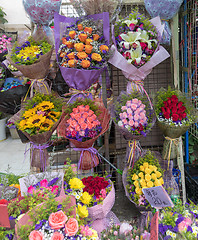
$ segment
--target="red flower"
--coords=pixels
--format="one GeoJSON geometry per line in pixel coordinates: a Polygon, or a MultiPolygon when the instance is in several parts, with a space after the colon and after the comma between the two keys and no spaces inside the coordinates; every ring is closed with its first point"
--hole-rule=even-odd
{"type": "Polygon", "coordinates": [[[186,108],[187,107],[183,106],[180,108],[180,110],[182,113],[185,112],[186,108]]]}
{"type": "Polygon", "coordinates": [[[178,121],[179,117],[179,115],[177,114],[172,114],[172,120],[174,121],[178,121]]]}
{"type": "Polygon", "coordinates": [[[7,206],[8,202],[6,199],[1,199],[0,202],[0,204],[3,204],[1,205],[6,204],[7,206]]]}
{"type": "Polygon", "coordinates": [[[168,105],[171,106],[172,102],[170,98],[167,100],[168,105]]]}
{"type": "Polygon", "coordinates": [[[182,107],[183,106],[183,102],[180,101],[180,103],[179,101],[177,105],[178,109],[182,107]]]}
{"type": "Polygon", "coordinates": [[[176,103],[174,104],[178,103],[178,97],[176,95],[172,95],[171,99],[172,103],[176,103]]]}
{"type": "Polygon", "coordinates": [[[184,118],[188,115],[184,112],[183,114],[182,114],[183,119],[184,118]]]}
{"type": "Polygon", "coordinates": [[[174,106],[172,109],[172,114],[176,114],[177,112],[177,107],[174,106]]]}
{"type": "Polygon", "coordinates": [[[168,119],[170,118],[170,114],[166,112],[165,111],[164,116],[167,120],[168,119]]]}

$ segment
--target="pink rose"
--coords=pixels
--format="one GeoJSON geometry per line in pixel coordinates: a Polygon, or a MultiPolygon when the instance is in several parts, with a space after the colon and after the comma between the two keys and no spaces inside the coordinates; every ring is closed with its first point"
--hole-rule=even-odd
{"type": "Polygon", "coordinates": [[[29,194],[33,194],[33,192],[35,189],[31,184],[30,188],[29,186],[27,191],[29,194]]]}
{"type": "Polygon", "coordinates": [[[122,111],[127,110],[127,107],[126,106],[122,106],[121,109],[122,111]]]}
{"type": "Polygon", "coordinates": [[[135,98],[136,99],[132,99],[132,103],[134,104],[138,104],[139,102],[139,100],[135,98]]]}
{"type": "MultiPolygon", "coordinates": [[[[75,114],[79,112],[80,111],[76,108],[73,108],[73,113],[75,114]]],[[[70,113],[70,115],[71,115],[71,114],[70,113]]]]}
{"type": "Polygon", "coordinates": [[[126,119],[127,117],[127,113],[125,111],[122,116],[124,116],[122,117],[126,119]]]}
{"type": "Polygon", "coordinates": [[[128,223],[124,222],[120,225],[120,233],[121,235],[126,234],[129,232],[132,232],[130,231],[134,228],[128,223]]]}
{"type": "Polygon", "coordinates": [[[136,129],[139,125],[139,122],[135,121],[134,124],[134,125],[136,129]]]}
{"type": "Polygon", "coordinates": [[[131,103],[131,109],[135,111],[137,109],[137,105],[133,103],[132,105],[131,103]]]}
{"type": "Polygon", "coordinates": [[[51,240],[63,240],[64,238],[64,237],[61,233],[57,232],[54,232],[51,238],[51,240]]]}
{"type": "Polygon", "coordinates": [[[132,120],[130,120],[129,123],[130,126],[133,126],[134,125],[134,121],[132,120]]]}
{"type": "Polygon", "coordinates": [[[47,187],[48,185],[48,181],[46,179],[42,179],[44,180],[40,181],[40,186],[43,187],[47,187]]]}
{"type": "Polygon", "coordinates": [[[128,114],[128,118],[129,120],[133,120],[133,115],[132,114],[128,114]]]}
{"type": "Polygon", "coordinates": [[[66,222],[68,218],[67,217],[62,210],[59,211],[55,213],[52,213],[49,217],[49,224],[53,230],[54,229],[57,230],[63,227],[64,227],[64,225],[66,222]]]}
{"type": "Polygon", "coordinates": [[[29,238],[29,240],[43,240],[44,238],[43,239],[43,234],[41,232],[34,230],[30,233],[29,238]]]}
{"type": "Polygon", "coordinates": [[[127,101],[126,104],[127,107],[130,107],[132,103],[130,102],[132,101],[127,101]]]}
{"type": "Polygon", "coordinates": [[[132,112],[131,108],[127,108],[127,112],[128,114],[132,114],[132,112]]]}
{"type": "Polygon", "coordinates": [[[140,115],[135,114],[134,117],[134,121],[136,121],[140,119],[139,116],[140,115]]]}
{"type": "Polygon", "coordinates": [[[65,233],[69,235],[67,236],[74,236],[78,231],[78,223],[76,219],[74,218],[70,218],[66,224],[65,225],[65,233]]]}
{"type": "Polygon", "coordinates": [[[123,124],[126,124],[124,125],[128,124],[128,121],[126,119],[124,119],[122,120],[123,124]]]}

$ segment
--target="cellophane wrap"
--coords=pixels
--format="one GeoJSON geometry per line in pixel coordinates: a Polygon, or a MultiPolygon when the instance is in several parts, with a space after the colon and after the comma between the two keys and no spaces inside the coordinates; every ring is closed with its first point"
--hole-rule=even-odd
{"type": "MultiPolygon", "coordinates": [[[[107,131],[109,127],[110,115],[108,111],[101,102],[100,104],[99,102],[99,111],[101,112],[99,116],[98,115],[98,119],[100,122],[102,127],[102,131],[95,137],[84,142],[80,142],[76,140],[68,138],[67,138],[66,133],[66,122],[69,117],[69,115],[66,115],[64,112],[64,108],[63,111],[63,116],[61,121],[57,129],[58,136],[64,137],[65,138],[69,140],[75,148],[80,149],[87,149],[92,148],[93,145],[97,138],[103,134],[107,131]]],[[[79,168],[83,170],[88,170],[98,165],[99,164],[99,160],[97,154],[90,154],[92,153],[89,151],[84,150],[83,152],[83,156],[81,156],[81,160],[79,163],[79,168]],[[94,155],[95,159],[96,160],[92,159],[92,157],[94,155]]]]}
{"type": "MultiPolygon", "coordinates": [[[[63,67],[59,65],[60,70],[63,77],[65,81],[71,89],[72,88],[79,90],[84,90],[88,89],[91,85],[98,81],[99,77],[104,70],[106,68],[104,67],[98,70],[89,70],[70,68],[63,67]]],[[[60,43],[60,41],[67,26],[69,26],[74,23],[79,19],[77,18],[71,18],[59,15],[58,13],[55,13],[54,18],[55,40],[55,47],[57,60],[58,62],[58,51],[60,43]]],[[[95,20],[102,20],[103,22],[103,35],[105,40],[109,43],[109,29],[110,31],[109,22],[109,14],[104,12],[104,13],[87,16],[85,17],[92,18],[95,20]]]]}

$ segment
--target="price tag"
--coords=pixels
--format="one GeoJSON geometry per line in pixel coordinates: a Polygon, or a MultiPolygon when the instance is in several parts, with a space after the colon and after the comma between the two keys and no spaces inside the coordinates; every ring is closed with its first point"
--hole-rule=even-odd
{"type": "Polygon", "coordinates": [[[6,227],[10,228],[10,224],[8,212],[7,205],[1,204],[0,207],[0,227],[6,227]]]}
{"type": "Polygon", "coordinates": [[[151,228],[150,233],[150,240],[158,240],[158,225],[159,211],[157,211],[153,217],[151,221],[151,225],[150,230],[151,228]]]}
{"type": "Polygon", "coordinates": [[[156,186],[158,187],[144,188],[142,189],[143,193],[144,193],[145,197],[148,201],[152,207],[159,209],[163,208],[164,207],[174,207],[174,205],[170,198],[168,194],[162,186],[156,186]]]}

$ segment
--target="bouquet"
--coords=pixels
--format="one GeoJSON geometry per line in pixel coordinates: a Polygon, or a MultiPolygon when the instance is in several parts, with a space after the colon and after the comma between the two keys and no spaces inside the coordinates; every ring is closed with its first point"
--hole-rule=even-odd
{"type": "Polygon", "coordinates": [[[135,89],[142,92],[145,91],[143,87],[143,81],[146,76],[151,72],[152,68],[169,57],[168,53],[163,47],[159,45],[159,40],[161,36],[162,25],[158,17],[150,20],[146,18],[142,15],[135,9],[129,16],[124,19],[118,20],[115,24],[113,34],[113,43],[111,50],[114,52],[112,57],[109,60],[110,63],[116,67],[122,70],[123,74],[129,81],[127,88],[127,93],[135,89]]]}
{"type": "Polygon", "coordinates": [[[108,111],[100,102],[97,104],[92,100],[87,98],[83,99],[84,98],[77,98],[74,102],[70,103],[65,107],[63,119],[58,127],[58,135],[66,138],[74,145],[74,150],[81,151],[79,163],[79,168],[85,170],[93,168],[99,164],[99,160],[97,156],[97,151],[93,147],[94,141],[108,129],[110,117],[108,111]]]}
{"type": "Polygon", "coordinates": [[[1,64],[0,65],[0,88],[2,88],[4,81],[6,77],[6,71],[5,67],[1,64]]]}
{"type": "Polygon", "coordinates": [[[154,111],[146,96],[139,94],[141,93],[137,91],[129,94],[125,92],[121,92],[121,93],[117,100],[112,107],[111,114],[115,123],[118,127],[120,131],[128,142],[128,146],[126,156],[129,166],[133,168],[133,165],[135,161],[141,153],[141,147],[139,141],[142,137],[146,137],[155,123],[155,116],[154,111]]]}
{"type": "Polygon", "coordinates": [[[165,239],[197,239],[198,237],[198,209],[196,205],[191,202],[192,203],[186,203],[184,206],[181,201],[182,200],[180,200],[176,203],[174,208],[166,208],[166,209],[162,211],[159,221],[159,232],[162,238],[165,239]]]}
{"type": "Polygon", "coordinates": [[[109,18],[108,13],[101,13],[103,14],[92,15],[82,19],[68,18],[55,14],[55,44],[57,59],[63,77],[67,84],[72,88],[79,90],[84,90],[88,89],[91,85],[97,81],[100,75],[104,69],[107,65],[108,54],[109,50],[108,46],[109,38],[109,18]],[[60,35],[61,37],[61,43],[60,40],[60,35]]]}
{"type": "Polygon", "coordinates": [[[149,151],[148,151],[142,155],[134,165],[134,169],[125,169],[123,173],[123,182],[126,194],[130,201],[132,201],[138,208],[143,209],[150,207],[150,205],[144,196],[143,191],[142,193],[142,188],[148,188],[158,186],[160,186],[164,184],[163,175],[163,171],[161,167],[157,158],[149,151]]]}
{"type": "Polygon", "coordinates": [[[156,94],[154,101],[154,106],[157,118],[157,122],[165,137],[165,140],[163,150],[163,158],[169,160],[177,157],[177,147],[179,139],[178,138],[186,132],[190,126],[198,120],[198,112],[193,106],[190,101],[183,93],[178,90],[173,89],[169,86],[168,90],[161,88],[156,94]]]}
{"type": "Polygon", "coordinates": [[[61,119],[62,113],[61,114],[62,108],[62,100],[53,95],[45,95],[41,93],[37,93],[32,99],[27,100],[27,101],[19,112],[15,116],[15,124],[19,130],[21,130],[27,138],[31,141],[32,147],[32,160],[31,165],[40,168],[45,169],[46,167],[48,155],[46,148],[50,146],[48,142],[53,132],[57,127],[61,119]]]}
{"type": "Polygon", "coordinates": [[[47,76],[50,64],[50,59],[52,54],[53,48],[53,46],[47,42],[44,37],[40,40],[37,40],[37,39],[30,36],[27,41],[25,41],[22,45],[20,42],[16,42],[8,56],[8,61],[21,72],[24,76],[29,78],[32,79],[39,79],[44,78],[47,76]]]}
{"type": "Polygon", "coordinates": [[[7,54],[8,47],[11,43],[12,42],[12,38],[7,36],[6,34],[2,34],[4,35],[0,36],[0,62],[1,62],[5,59],[5,55],[7,54]]]}

